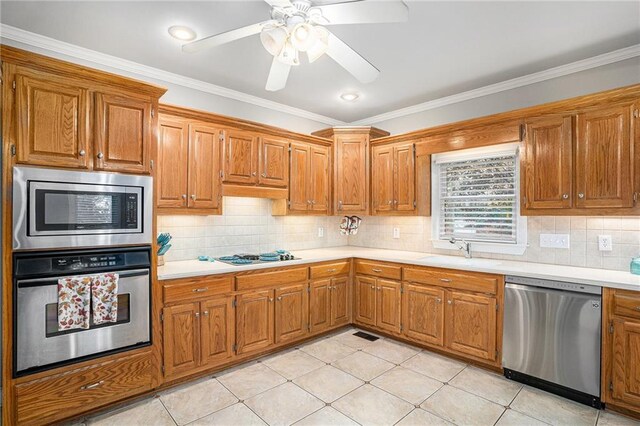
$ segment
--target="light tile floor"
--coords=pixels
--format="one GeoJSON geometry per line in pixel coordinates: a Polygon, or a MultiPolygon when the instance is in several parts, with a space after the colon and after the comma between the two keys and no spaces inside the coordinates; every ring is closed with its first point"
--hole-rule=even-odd
{"type": "Polygon", "coordinates": [[[323,337],[294,349],[272,355],[162,393],[153,398],[84,420],[85,425],[216,425],[231,426],[254,425],[402,425],[556,425],[623,426],[640,424],[628,418],[609,412],[596,410],[506,379],[499,375],[423,350],[384,338],[371,342],[352,335],[357,330],[351,329],[327,337],[323,337]]]}

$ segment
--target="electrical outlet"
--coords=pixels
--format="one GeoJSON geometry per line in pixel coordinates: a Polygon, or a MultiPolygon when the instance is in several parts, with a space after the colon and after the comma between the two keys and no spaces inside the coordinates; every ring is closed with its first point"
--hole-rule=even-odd
{"type": "Polygon", "coordinates": [[[399,239],[400,237],[400,229],[396,227],[397,228],[393,228],[393,238],[395,239],[399,239]]]}
{"type": "Polygon", "coordinates": [[[561,248],[568,249],[570,246],[570,236],[567,234],[540,234],[540,247],[545,248],[561,248]]]}
{"type": "Polygon", "coordinates": [[[324,238],[324,229],[323,227],[319,227],[318,230],[318,237],[322,238],[323,236],[324,238]]]}
{"type": "Polygon", "coordinates": [[[598,235],[598,246],[600,251],[612,251],[612,236],[610,235],[598,235]]]}

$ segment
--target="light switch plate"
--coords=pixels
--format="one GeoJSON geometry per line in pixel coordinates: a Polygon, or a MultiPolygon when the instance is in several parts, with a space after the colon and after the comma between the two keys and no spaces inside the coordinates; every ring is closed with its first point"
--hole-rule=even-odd
{"type": "Polygon", "coordinates": [[[598,242],[599,250],[602,251],[612,251],[612,236],[610,235],[598,235],[598,242]]]}
{"type": "Polygon", "coordinates": [[[545,248],[562,248],[566,249],[570,248],[570,238],[569,234],[540,234],[540,247],[545,248]]]}
{"type": "Polygon", "coordinates": [[[323,227],[319,227],[318,230],[318,237],[322,238],[323,236],[324,238],[324,229],[323,227]]]}
{"type": "Polygon", "coordinates": [[[395,239],[399,239],[400,237],[400,229],[398,228],[393,228],[393,238],[395,239]]]}

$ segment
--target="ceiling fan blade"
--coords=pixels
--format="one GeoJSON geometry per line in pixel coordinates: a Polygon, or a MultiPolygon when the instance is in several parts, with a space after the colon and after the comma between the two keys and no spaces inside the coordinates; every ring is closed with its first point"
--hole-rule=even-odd
{"type": "Polygon", "coordinates": [[[328,43],[326,54],[330,57],[362,83],[369,83],[376,79],[380,71],[354,50],[336,36],[329,32],[328,43]]]}
{"type": "Polygon", "coordinates": [[[316,7],[322,11],[322,16],[329,22],[325,25],[351,24],[376,23],[404,22],[408,20],[408,8],[402,1],[398,0],[383,1],[371,0],[361,0],[357,1],[333,4],[316,7]]]}
{"type": "Polygon", "coordinates": [[[278,60],[277,57],[274,57],[266,85],[266,91],[277,91],[283,89],[286,85],[291,66],[283,63],[278,60]]]}
{"type": "Polygon", "coordinates": [[[293,6],[290,0],[263,0],[272,7],[281,7],[279,8],[293,7],[293,6]]]}
{"type": "Polygon", "coordinates": [[[182,46],[183,52],[193,53],[201,50],[215,47],[243,38],[257,34],[259,34],[264,27],[275,22],[270,20],[236,29],[197,40],[186,44],[182,46]]]}

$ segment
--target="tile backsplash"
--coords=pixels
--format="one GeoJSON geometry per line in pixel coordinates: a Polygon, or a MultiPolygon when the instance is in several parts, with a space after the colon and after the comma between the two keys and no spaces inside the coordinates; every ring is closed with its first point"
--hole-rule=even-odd
{"type": "MultiPolygon", "coordinates": [[[[271,201],[267,199],[231,197],[223,197],[223,216],[159,216],[158,231],[172,233],[172,247],[165,257],[166,261],[194,259],[199,255],[217,256],[245,252],[266,252],[278,249],[296,250],[347,245],[403,250],[452,255],[463,255],[458,250],[440,250],[433,248],[431,241],[431,217],[386,217],[364,216],[358,234],[354,236],[342,236],[339,232],[340,217],[289,216],[279,217],[271,215],[271,201]],[[393,239],[393,228],[400,228],[400,238],[393,239]],[[318,238],[318,228],[323,228],[324,236],[318,238]]],[[[632,257],[640,256],[640,217],[528,217],[528,247],[522,256],[473,252],[473,257],[479,257],[622,270],[629,270],[629,264],[632,257]],[[570,249],[540,248],[540,234],[570,234],[570,249]],[[598,248],[598,235],[611,235],[614,250],[602,253],[598,248]]]]}
{"type": "Polygon", "coordinates": [[[158,232],[169,232],[173,237],[171,242],[172,246],[165,256],[165,261],[196,259],[199,255],[218,256],[239,253],[259,253],[272,251],[278,249],[296,250],[347,245],[348,237],[339,234],[339,225],[341,217],[290,216],[280,217],[271,215],[271,200],[255,198],[223,197],[223,215],[213,216],[192,216],[188,215],[158,216],[158,232]],[[324,231],[323,237],[318,237],[318,230],[321,226],[324,231]]]}

